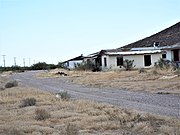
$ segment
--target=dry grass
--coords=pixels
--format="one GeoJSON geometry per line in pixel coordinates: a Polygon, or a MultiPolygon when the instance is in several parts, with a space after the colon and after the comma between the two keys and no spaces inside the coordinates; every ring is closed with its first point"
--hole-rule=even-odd
{"type": "Polygon", "coordinates": [[[147,72],[143,73],[140,74],[138,70],[130,71],[120,71],[100,72],[75,72],[70,74],[70,81],[74,83],[78,83],[78,84],[96,87],[110,87],[134,91],[143,91],[156,93],[160,92],[163,93],[180,94],[180,76],[175,72],[168,70],[160,70],[150,69],[152,70],[147,70],[147,72]]]}
{"type": "Polygon", "coordinates": [[[42,135],[46,134],[52,135],[50,134],[56,135],[60,134],[65,135],[75,135],[80,134],[84,135],[97,134],[102,134],[106,135],[110,134],[114,135],[143,134],[157,134],[161,135],[170,134],[176,134],[180,133],[180,120],[178,120],[171,118],[148,115],[145,114],[123,109],[120,109],[111,105],[81,100],[74,100],[64,101],[54,97],[56,96],[48,92],[41,91],[33,88],[23,87],[17,86],[0,92],[0,134],[12,134],[16,135],[24,134],[35,135],[39,134],[42,135]],[[37,101],[35,106],[29,106],[21,108],[19,106],[22,100],[27,98],[35,98],[37,101]],[[46,110],[50,116],[46,119],[40,121],[36,119],[36,110],[46,110]]]}
{"type": "Polygon", "coordinates": [[[69,81],[79,84],[87,86],[100,87],[109,87],[121,89],[134,91],[138,91],[167,94],[175,94],[180,95],[180,76],[179,71],[173,71],[170,69],[166,70],[162,70],[154,68],[155,69],[145,69],[145,73],[139,73],[139,70],[127,71],[118,71],[98,72],[78,71],[69,71],[62,69],[58,69],[52,70],[49,72],[43,73],[38,75],[38,77],[61,77],[61,76],[54,74],[60,71],[65,73],[68,74],[69,81]]]}

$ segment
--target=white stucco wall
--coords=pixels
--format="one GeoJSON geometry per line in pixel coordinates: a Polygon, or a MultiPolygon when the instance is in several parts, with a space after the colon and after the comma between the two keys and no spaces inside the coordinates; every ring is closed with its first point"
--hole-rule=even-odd
{"type": "MultiPolygon", "coordinates": [[[[166,59],[170,61],[174,61],[174,54],[172,50],[166,50],[166,59]]],[[[180,60],[180,49],[178,50],[179,58],[180,60]]]]}
{"type": "Polygon", "coordinates": [[[110,68],[109,65],[109,56],[107,55],[103,55],[101,58],[102,64],[101,68],[103,69],[101,70],[106,70],[110,68]],[[105,58],[106,58],[107,64],[107,66],[105,66],[104,59],[105,58]]]}
{"type": "Polygon", "coordinates": [[[172,52],[171,50],[166,50],[166,58],[167,60],[172,61],[173,58],[172,55],[173,57],[172,52]]]}
{"type": "Polygon", "coordinates": [[[69,62],[69,66],[66,62],[65,66],[70,69],[74,69],[75,68],[74,64],[77,63],[75,64],[80,63],[82,63],[82,60],[78,60],[76,61],[67,61],[69,62]]]}
{"type": "Polygon", "coordinates": [[[125,56],[123,57],[125,61],[125,59],[131,60],[135,60],[134,61],[133,65],[136,66],[133,68],[148,68],[153,67],[155,62],[157,62],[161,57],[162,59],[162,54],[148,54],[151,55],[151,65],[149,66],[145,66],[144,57],[144,55],[135,55],[125,56]]]}
{"type": "Polygon", "coordinates": [[[102,63],[102,68],[101,66],[102,70],[116,70],[120,69],[124,67],[121,66],[122,67],[120,68],[120,66],[118,66],[117,65],[117,56],[114,56],[104,55],[101,57],[102,63]],[[107,60],[107,65],[105,68],[104,62],[104,58],[108,59],[107,60]]]}
{"type": "MultiPolygon", "coordinates": [[[[134,68],[148,68],[153,67],[155,62],[157,62],[161,57],[162,59],[162,54],[150,54],[151,56],[151,65],[149,66],[145,66],[144,61],[144,55],[129,55],[123,56],[123,60],[127,59],[130,60],[134,60],[134,63],[133,64],[134,68]]],[[[113,69],[112,70],[120,69],[122,68],[123,70],[123,67],[120,68],[120,66],[117,66],[117,56],[110,56],[106,55],[105,57],[105,55],[101,57],[102,61],[102,70],[109,70],[113,69]],[[104,58],[106,58],[107,62],[107,66],[105,68],[104,62],[104,58]]]]}
{"type": "Polygon", "coordinates": [[[162,54],[152,54],[151,58],[152,66],[150,67],[154,66],[155,62],[156,62],[161,59],[159,58],[162,58],[162,54]]]}
{"type": "Polygon", "coordinates": [[[125,60],[126,59],[130,60],[134,60],[133,66],[135,67],[133,68],[140,68],[144,67],[144,55],[130,55],[128,56],[124,56],[123,59],[125,60]]]}
{"type": "Polygon", "coordinates": [[[119,69],[119,66],[117,66],[117,56],[109,56],[109,59],[108,64],[111,70],[112,69],[119,69]]]}
{"type": "Polygon", "coordinates": [[[144,57],[144,55],[135,55],[125,56],[123,57],[125,61],[125,59],[131,60],[135,60],[134,61],[133,65],[136,66],[133,68],[148,68],[153,67],[155,62],[157,62],[161,57],[162,59],[162,54],[148,54],[151,55],[151,65],[149,66],[145,66],[144,57]]]}

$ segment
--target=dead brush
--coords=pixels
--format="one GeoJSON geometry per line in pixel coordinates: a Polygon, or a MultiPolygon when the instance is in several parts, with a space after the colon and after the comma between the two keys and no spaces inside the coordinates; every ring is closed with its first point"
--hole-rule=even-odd
{"type": "Polygon", "coordinates": [[[5,84],[5,88],[10,88],[18,86],[18,83],[15,79],[14,81],[10,81],[5,84]]]}
{"type": "Polygon", "coordinates": [[[33,106],[36,105],[36,99],[34,98],[27,98],[22,100],[20,105],[19,106],[20,108],[29,106],[33,106]]]}
{"type": "Polygon", "coordinates": [[[47,110],[43,109],[36,109],[35,112],[35,119],[39,121],[49,119],[51,116],[49,112],[47,110]]]}
{"type": "Polygon", "coordinates": [[[78,128],[74,125],[69,123],[66,128],[66,135],[78,135],[79,133],[78,132],[78,128]]]}
{"type": "Polygon", "coordinates": [[[13,127],[9,127],[11,128],[8,128],[4,130],[3,130],[2,134],[0,131],[1,135],[23,135],[25,134],[18,129],[13,127]]]}
{"type": "Polygon", "coordinates": [[[143,73],[147,73],[147,71],[143,68],[141,68],[138,70],[139,74],[143,73]]]}

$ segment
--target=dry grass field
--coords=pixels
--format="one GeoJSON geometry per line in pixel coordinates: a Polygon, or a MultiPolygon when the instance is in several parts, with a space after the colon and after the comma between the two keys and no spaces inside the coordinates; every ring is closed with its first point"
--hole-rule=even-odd
{"type": "MultiPolygon", "coordinates": [[[[16,86],[18,87],[7,88],[0,91],[0,134],[5,135],[21,135],[25,134],[34,135],[79,135],[91,135],[95,134],[110,135],[142,135],[178,135],[180,132],[180,120],[166,117],[155,116],[141,113],[130,110],[121,109],[111,105],[93,102],[82,100],[71,100],[66,101],[56,98],[54,94],[47,92],[28,87],[16,86]],[[31,106],[26,106],[22,107],[23,100],[28,98],[32,98],[36,99],[36,104],[31,106]]],[[[103,78],[104,79],[116,74],[111,72],[106,75],[103,73],[93,73],[96,74],[102,74],[103,78]]],[[[8,80],[7,78],[1,76],[0,81],[0,85],[3,86],[8,80]]],[[[135,70],[131,74],[136,74],[135,70]]],[[[84,74],[89,74],[87,73],[81,73],[84,74]]]]}
{"type": "Polygon", "coordinates": [[[51,71],[47,73],[41,74],[41,77],[59,77],[59,75],[55,75],[58,71],[62,71],[68,74],[71,82],[87,86],[100,87],[109,87],[127,90],[136,91],[148,92],[157,93],[163,93],[176,94],[180,95],[180,71],[165,70],[153,69],[149,69],[142,73],[139,73],[139,70],[127,71],[119,71],[99,72],[95,72],[75,71],[68,71],[61,69],[57,69],[51,71]]]}

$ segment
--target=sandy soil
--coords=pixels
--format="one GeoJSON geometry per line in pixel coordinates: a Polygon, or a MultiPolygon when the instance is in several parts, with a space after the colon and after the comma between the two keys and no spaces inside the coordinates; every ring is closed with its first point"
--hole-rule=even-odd
{"type": "MultiPolygon", "coordinates": [[[[180,133],[180,120],[166,117],[162,117],[144,114],[139,113],[131,110],[121,109],[111,105],[81,100],[72,100],[64,101],[58,98],[56,98],[54,94],[29,87],[19,86],[18,87],[8,88],[0,91],[0,134],[5,135],[9,134],[18,135],[28,134],[31,135],[60,135],[58,134],[67,135],[96,135],[94,134],[103,135],[124,135],[135,134],[142,135],[146,134],[148,135],[155,134],[159,135],[168,134],[176,134],[180,133]],[[46,119],[42,120],[36,120],[36,109],[43,109],[49,113],[50,117],[46,119]],[[22,101],[27,98],[34,98],[37,100],[36,105],[32,106],[23,107],[19,107],[22,103],[22,101]]],[[[8,81],[1,76],[0,81],[2,86],[8,81]]]]}

